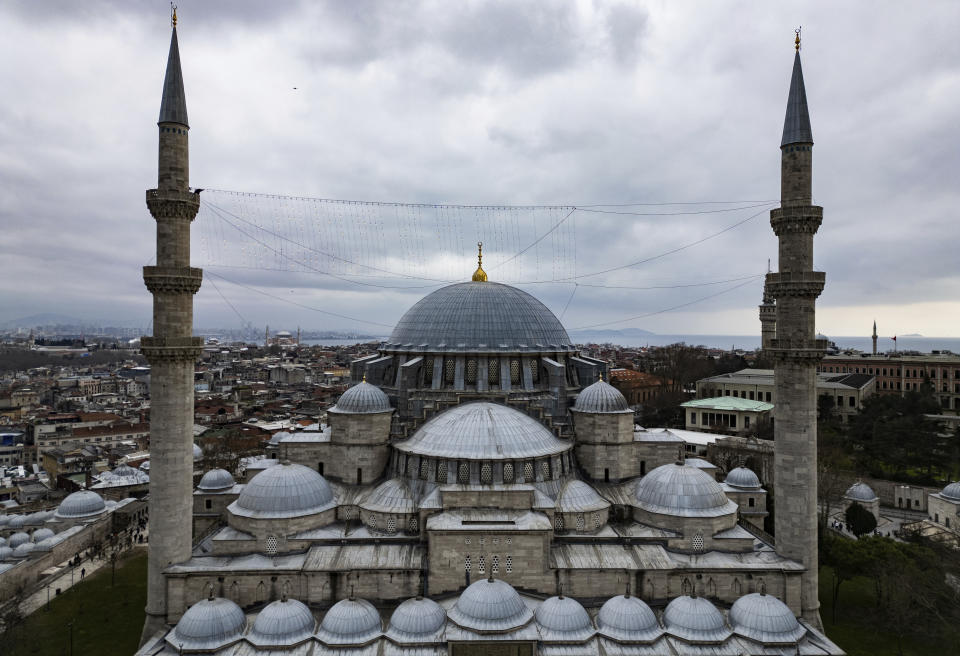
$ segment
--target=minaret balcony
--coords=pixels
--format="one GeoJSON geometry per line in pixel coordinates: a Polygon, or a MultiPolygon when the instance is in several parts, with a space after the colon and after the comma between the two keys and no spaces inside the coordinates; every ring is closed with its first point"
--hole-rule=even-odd
{"type": "Polygon", "coordinates": [[[181,219],[191,221],[195,218],[199,208],[199,192],[195,192],[176,190],[166,190],[151,189],[146,191],[146,203],[151,214],[156,219],[181,219]]]}
{"type": "Polygon", "coordinates": [[[825,273],[814,271],[801,271],[797,272],[778,272],[768,273],[766,279],[766,286],[770,293],[777,299],[788,297],[805,298],[815,298],[819,296],[825,285],[825,273]]]}
{"type": "Polygon", "coordinates": [[[802,233],[815,234],[822,222],[823,216],[823,210],[821,206],[807,205],[800,205],[772,209],[770,215],[770,222],[774,232],[777,235],[802,233]]]}
{"type": "Polygon", "coordinates": [[[202,269],[191,267],[170,267],[144,266],[143,273],[145,285],[152,294],[196,294],[202,283],[202,269]]]}

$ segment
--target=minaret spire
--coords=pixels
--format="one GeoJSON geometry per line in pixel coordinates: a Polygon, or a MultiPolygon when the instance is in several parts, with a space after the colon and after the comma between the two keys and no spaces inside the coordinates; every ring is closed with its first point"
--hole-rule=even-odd
{"type": "Polygon", "coordinates": [[[813,143],[812,133],[799,51],[800,47],[800,30],[796,29],[796,50],[784,124],[781,146],[798,143],[813,143]]]}
{"type": "Polygon", "coordinates": [[[176,7],[173,6],[171,39],[166,70],[164,79],[160,111],[158,123],[173,123],[188,127],[187,111],[179,51],[176,24],[177,24],[176,7]]]}
{"type": "Polygon", "coordinates": [[[873,324],[872,343],[872,347],[873,355],[877,355],[877,342],[878,338],[876,320],[874,320],[873,324]]]}

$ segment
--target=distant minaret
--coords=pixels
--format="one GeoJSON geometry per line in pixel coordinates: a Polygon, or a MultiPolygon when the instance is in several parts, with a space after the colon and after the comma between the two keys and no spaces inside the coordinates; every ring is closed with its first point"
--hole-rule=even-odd
{"type": "Polygon", "coordinates": [[[151,366],[151,472],[149,506],[149,553],[146,619],[142,639],[149,637],[165,625],[167,610],[166,587],[163,570],[173,564],[185,561],[191,556],[191,537],[193,451],[194,365],[202,350],[202,338],[192,336],[193,296],[201,286],[202,270],[190,267],[190,226],[198,211],[199,195],[190,191],[188,181],[188,125],[174,11],[172,18],[172,32],[158,124],[159,136],[158,187],[146,192],[146,202],[157,226],[156,266],[143,267],[145,285],[153,295],[153,335],[141,339],[141,349],[151,366]]]}
{"type": "MultiPolygon", "coordinates": [[[[761,341],[762,355],[766,360],[770,354],[771,343],[776,335],[776,309],[775,300],[769,291],[766,279],[764,281],[762,302],[759,308],[759,316],[761,324],[761,341]]],[[[770,263],[768,259],[768,275],[770,272],[770,263]]]]}
{"type": "Polygon", "coordinates": [[[776,335],[771,345],[776,390],[775,453],[775,536],[777,553],[804,564],[806,570],[801,579],[800,612],[806,620],[819,628],[817,524],[817,423],[816,366],[824,354],[826,342],[815,337],[815,301],[824,287],[825,273],[812,271],[813,238],[822,221],[822,207],[812,205],[812,135],[799,53],[800,35],[797,29],[796,49],[781,146],[781,208],[771,210],[771,225],[779,241],[779,271],[767,275],[768,289],[776,300],[776,335]]]}
{"type": "Polygon", "coordinates": [[[265,348],[269,346],[269,326],[268,324],[265,328],[265,335],[264,346],[265,348]]]}
{"type": "Polygon", "coordinates": [[[873,355],[877,355],[877,342],[878,338],[876,322],[875,320],[873,324],[872,345],[872,351],[873,355]]]}

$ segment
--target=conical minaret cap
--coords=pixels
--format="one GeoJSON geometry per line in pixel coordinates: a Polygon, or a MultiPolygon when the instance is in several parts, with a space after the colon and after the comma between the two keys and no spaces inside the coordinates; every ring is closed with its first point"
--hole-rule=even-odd
{"type": "Polygon", "coordinates": [[[187,113],[184,88],[180,60],[176,27],[173,26],[170,47],[163,87],[161,105],[158,123],[174,123],[189,127],[187,113]]]}
{"type": "Polygon", "coordinates": [[[799,143],[813,143],[812,133],[799,51],[796,51],[787,105],[781,146],[799,143]]]}

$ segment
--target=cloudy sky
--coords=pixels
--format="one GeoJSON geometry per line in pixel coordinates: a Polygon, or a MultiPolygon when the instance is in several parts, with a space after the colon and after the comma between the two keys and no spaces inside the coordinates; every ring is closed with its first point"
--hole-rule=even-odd
{"type": "MultiPolygon", "coordinates": [[[[803,63],[814,134],[814,196],[826,216],[816,239],[815,264],[829,280],[818,304],[818,330],[831,335],[865,334],[875,317],[882,335],[910,333],[960,337],[960,265],[957,258],[960,155],[960,2],[911,3],[518,1],[456,2],[220,2],[180,0],[179,38],[190,120],[191,185],[210,190],[193,228],[193,262],[208,274],[196,301],[197,325],[239,327],[241,320],[283,328],[386,330],[415,301],[444,281],[468,279],[475,266],[475,241],[484,240],[490,279],[516,283],[542,299],[570,327],[638,327],[666,334],[756,334],[761,274],[777,249],[767,215],[779,193],[779,144],[793,55],[793,28],[803,25],[803,63]],[[346,205],[285,197],[381,201],[400,205],[346,205]],[[533,210],[408,205],[550,206],[533,210]],[[215,190],[254,192],[271,196],[240,196],[215,190]]],[[[0,71],[0,322],[44,312],[146,326],[152,310],[139,268],[152,262],[156,237],[142,192],[156,184],[156,121],[170,32],[164,1],[15,1],[1,4],[0,71]]]]}

